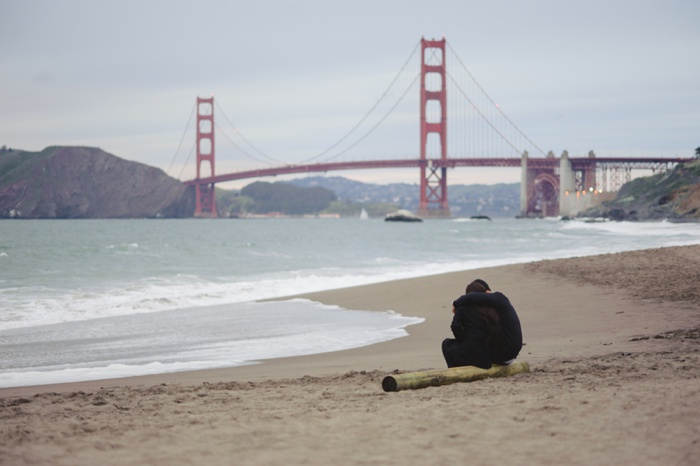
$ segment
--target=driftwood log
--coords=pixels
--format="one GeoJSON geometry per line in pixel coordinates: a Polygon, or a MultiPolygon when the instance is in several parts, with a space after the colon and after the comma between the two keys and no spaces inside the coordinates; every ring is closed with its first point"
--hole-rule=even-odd
{"type": "Polygon", "coordinates": [[[438,386],[461,382],[469,382],[490,377],[502,377],[509,376],[530,371],[529,363],[524,362],[517,362],[507,365],[494,365],[489,369],[483,369],[473,366],[466,366],[440,370],[435,370],[391,375],[384,378],[382,382],[382,387],[384,391],[389,392],[411,389],[416,389],[425,388],[431,386],[438,386]]]}

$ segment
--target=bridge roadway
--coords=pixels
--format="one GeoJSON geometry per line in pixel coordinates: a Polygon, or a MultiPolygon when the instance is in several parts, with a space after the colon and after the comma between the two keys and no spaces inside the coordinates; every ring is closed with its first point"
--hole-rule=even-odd
{"type": "MultiPolygon", "coordinates": [[[[185,182],[186,185],[197,185],[217,183],[245,179],[266,177],[289,174],[324,172],[362,169],[411,168],[425,167],[429,168],[484,167],[521,167],[523,158],[449,158],[447,159],[410,159],[321,163],[313,164],[293,164],[263,169],[235,172],[190,180],[185,182]]],[[[665,158],[583,157],[581,158],[569,158],[572,168],[576,170],[600,166],[623,166],[635,169],[656,169],[688,161],[688,158],[665,158]]],[[[527,158],[527,168],[550,168],[554,169],[559,167],[560,158],[527,158]]]]}

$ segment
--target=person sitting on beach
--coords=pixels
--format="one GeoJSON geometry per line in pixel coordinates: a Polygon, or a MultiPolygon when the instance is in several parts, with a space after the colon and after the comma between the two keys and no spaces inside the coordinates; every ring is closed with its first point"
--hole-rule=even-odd
{"type": "MultiPolygon", "coordinates": [[[[445,339],[442,344],[442,352],[448,367],[474,366],[486,369],[490,368],[499,349],[502,345],[503,336],[501,320],[499,315],[493,307],[477,305],[470,303],[456,303],[459,299],[454,302],[451,328],[455,339],[445,339]]],[[[469,284],[467,288],[467,293],[480,293],[485,294],[489,286],[476,281],[469,284]]]]}
{"type": "Polygon", "coordinates": [[[518,355],[523,345],[521,324],[517,313],[507,297],[502,292],[493,292],[485,281],[477,279],[467,287],[466,294],[455,300],[453,304],[456,308],[487,307],[495,310],[499,317],[500,321],[501,337],[495,347],[492,356],[492,363],[506,365],[512,362],[518,355]],[[479,286],[484,290],[476,290],[479,286]]]}

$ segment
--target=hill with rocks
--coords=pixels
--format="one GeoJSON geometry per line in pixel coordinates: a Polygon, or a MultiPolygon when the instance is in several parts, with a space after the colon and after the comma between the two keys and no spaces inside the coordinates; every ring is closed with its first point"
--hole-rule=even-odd
{"type": "Polygon", "coordinates": [[[83,147],[61,147],[53,146],[38,152],[2,149],[0,153],[0,218],[39,219],[149,218],[166,217],[172,218],[191,217],[194,210],[194,192],[179,181],[166,175],[162,170],[139,163],[124,160],[97,148],[83,147]]]}
{"type": "Polygon", "coordinates": [[[623,185],[614,200],[606,202],[580,213],[579,217],[599,217],[614,220],[638,221],[665,220],[676,222],[695,222],[700,221],[700,159],[678,165],[668,172],[646,177],[635,179],[623,185]]]}

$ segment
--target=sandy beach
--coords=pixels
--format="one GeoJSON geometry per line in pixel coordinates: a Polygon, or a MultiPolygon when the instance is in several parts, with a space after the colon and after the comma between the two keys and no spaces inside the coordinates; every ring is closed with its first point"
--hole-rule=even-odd
{"type": "Polygon", "coordinates": [[[266,361],[245,367],[55,385],[0,389],[0,464],[5,465],[171,465],[392,464],[415,465],[461,463],[476,465],[570,464],[575,465],[605,464],[700,465],[700,244],[481,269],[309,294],[302,297],[351,309],[386,311],[426,318],[424,323],[407,327],[408,336],[372,346],[333,353],[266,361]],[[466,284],[477,276],[508,296],[521,317],[525,344],[518,360],[529,362],[532,372],[508,377],[391,393],[382,392],[381,381],[389,373],[445,368],[439,343],[450,334],[451,302],[462,293],[466,284]]]}

